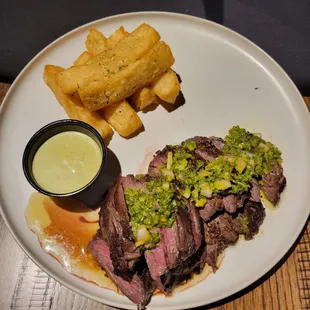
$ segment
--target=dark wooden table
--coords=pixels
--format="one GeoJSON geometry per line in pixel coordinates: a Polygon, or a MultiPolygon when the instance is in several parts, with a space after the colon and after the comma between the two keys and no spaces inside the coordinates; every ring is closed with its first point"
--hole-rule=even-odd
{"type": "MultiPolygon", "coordinates": [[[[101,309],[108,310],[116,309],[101,304],[81,296],[63,286],[50,277],[34,264],[15,242],[0,216],[0,310],[12,309],[21,310],[25,309],[34,310],[97,310],[101,309]]],[[[283,259],[267,274],[261,279],[246,289],[227,299],[215,304],[199,308],[199,309],[234,310],[293,310],[310,309],[310,224],[308,223],[295,244],[283,259]]],[[[0,105],[9,88],[9,84],[0,83],[0,105]]],[[[310,110],[310,97],[306,97],[305,101],[310,110]]]]}

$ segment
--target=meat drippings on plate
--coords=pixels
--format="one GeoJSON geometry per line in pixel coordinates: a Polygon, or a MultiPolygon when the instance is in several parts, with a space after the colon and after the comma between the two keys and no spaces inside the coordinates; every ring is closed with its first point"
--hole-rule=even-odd
{"type": "Polygon", "coordinates": [[[98,222],[98,211],[91,211],[85,207],[82,203],[72,200],[56,201],[39,193],[35,193],[30,196],[25,214],[28,226],[37,236],[41,246],[44,251],[53,257],[69,272],[89,282],[92,282],[100,286],[108,289],[117,290],[116,286],[113,283],[105,274],[101,267],[97,264],[93,257],[88,250],[88,244],[96,233],[99,227],[98,222]]]}
{"type": "MultiPolygon", "coordinates": [[[[72,200],[65,200],[61,204],[59,200],[54,200],[39,193],[33,193],[29,199],[25,214],[29,229],[35,233],[43,250],[54,258],[61,264],[64,269],[85,281],[90,282],[104,288],[116,291],[121,293],[114,283],[106,276],[105,272],[98,264],[88,250],[88,245],[99,228],[98,219],[98,210],[91,211],[85,207],[82,203],[72,200]]],[[[182,285],[177,291],[182,291],[192,286],[206,278],[212,271],[211,267],[206,266],[203,272],[182,285]]],[[[221,259],[217,262],[220,263],[221,259]]]]}

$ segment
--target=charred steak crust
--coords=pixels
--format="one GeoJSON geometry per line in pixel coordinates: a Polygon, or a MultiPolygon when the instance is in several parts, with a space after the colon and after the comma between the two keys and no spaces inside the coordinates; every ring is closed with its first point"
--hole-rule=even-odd
{"type": "Polygon", "coordinates": [[[204,207],[199,210],[200,217],[206,222],[209,221],[212,216],[218,211],[222,210],[223,207],[222,202],[222,197],[220,196],[216,196],[213,198],[208,200],[208,201],[204,207]]]}
{"type": "Polygon", "coordinates": [[[174,268],[160,277],[161,282],[163,287],[163,291],[166,296],[168,296],[173,292],[173,288],[185,281],[191,279],[192,275],[196,273],[196,274],[200,273],[203,269],[205,265],[204,254],[205,248],[205,244],[203,244],[196,253],[188,258],[180,264],[179,264],[174,268]]]}
{"type": "Polygon", "coordinates": [[[202,223],[198,210],[193,203],[188,202],[187,205],[188,210],[190,218],[192,230],[192,233],[194,241],[195,247],[195,251],[197,251],[200,247],[201,246],[203,237],[202,236],[202,223]]]}
{"type": "Polygon", "coordinates": [[[284,175],[283,174],[283,168],[280,166],[276,166],[278,167],[273,168],[270,172],[262,177],[263,187],[262,185],[262,190],[266,196],[267,199],[275,205],[279,202],[281,193],[284,189],[286,185],[286,179],[284,175]]]}
{"type": "Polygon", "coordinates": [[[123,178],[119,177],[112,189],[109,192],[101,207],[99,214],[100,221],[100,226],[103,238],[106,240],[110,250],[111,259],[113,263],[114,272],[116,275],[128,278],[128,271],[132,271],[135,264],[142,254],[140,250],[136,248],[133,234],[130,225],[128,212],[124,196],[124,190],[122,184],[123,178]]]}
{"type": "MultiPolygon", "coordinates": [[[[160,244],[153,249],[145,252],[146,261],[152,277],[156,283],[158,289],[162,291],[163,293],[168,294],[167,287],[172,287],[171,284],[167,286],[166,280],[166,275],[172,275],[171,270],[182,270],[185,263],[200,248],[202,241],[202,229],[201,220],[196,209],[193,205],[188,203],[184,208],[180,207],[175,210],[175,221],[171,228],[160,229],[161,237],[160,244]]],[[[176,274],[172,277],[175,278],[176,274]]]]}
{"type": "Polygon", "coordinates": [[[167,160],[167,153],[166,149],[165,149],[161,151],[157,151],[149,165],[148,172],[149,175],[153,177],[160,176],[161,174],[160,170],[158,169],[162,166],[165,165],[165,164],[167,160]]]}
{"type": "Polygon", "coordinates": [[[124,277],[118,276],[115,272],[111,258],[110,250],[108,244],[101,237],[97,235],[89,244],[88,248],[90,252],[98,263],[103,269],[106,273],[109,278],[114,282],[124,295],[125,295],[133,302],[138,305],[138,309],[144,309],[149,302],[151,297],[155,291],[156,287],[155,283],[151,277],[145,263],[140,264],[139,269],[134,271],[133,275],[130,278],[124,279],[124,277]]]}
{"type": "Polygon", "coordinates": [[[176,211],[176,219],[175,219],[177,226],[177,245],[179,253],[179,260],[183,261],[185,260],[195,252],[195,247],[194,238],[192,232],[192,224],[190,219],[189,212],[186,208],[179,207],[176,211]]]}
{"type": "Polygon", "coordinates": [[[258,234],[260,227],[262,224],[264,220],[266,215],[265,213],[265,209],[261,203],[256,202],[248,201],[245,206],[245,207],[239,215],[238,215],[241,220],[245,218],[246,216],[247,220],[247,225],[246,229],[242,229],[239,233],[243,234],[246,240],[250,240],[253,239],[256,234],[258,234]]]}
{"type": "Polygon", "coordinates": [[[253,179],[252,182],[250,190],[250,200],[256,202],[261,202],[260,191],[260,189],[258,181],[255,179],[253,179]]]}
{"type": "Polygon", "coordinates": [[[217,268],[216,264],[219,255],[229,246],[233,245],[238,241],[239,235],[244,235],[245,239],[248,240],[252,239],[259,231],[259,229],[262,224],[265,217],[265,210],[262,204],[263,203],[247,200],[243,208],[238,210],[238,216],[225,213],[220,214],[209,222],[204,224],[205,239],[206,245],[205,255],[204,253],[206,263],[212,267],[215,272],[217,268]]]}
{"type": "Polygon", "coordinates": [[[249,197],[249,193],[242,193],[244,194],[223,196],[218,195],[211,199],[209,199],[205,206],[199,210],[199,213],[202,219],[206,222],[208,222],[218,211],[222,211],[223,210],[227,212],[232,214],[236,212],[238,209],[242,208],[245,202],[249,197]]]}
{"type": "Polygon", "coordinates": [[[183,142],[182,143],[183,146],[185,142],[191,141],[195,142],[197,147],[194,152],[196,157],[199,159],[209,162],[213,161],[217,156],[223,155],[222,149],[225,143],[223,139],[214,137],[206,137],[196,136],[183,142]]]}

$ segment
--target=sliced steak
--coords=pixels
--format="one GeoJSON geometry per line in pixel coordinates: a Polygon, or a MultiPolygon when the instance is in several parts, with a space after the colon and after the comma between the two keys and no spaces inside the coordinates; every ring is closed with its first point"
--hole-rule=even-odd
{"type": "Polygon", "coordinates": [[[206,222],[208,222],[216,212],[220,211],[224,209],[226,212],[231,213],[235,213],[237,209],[241,208],[244,204],[244,203],[249,197],[249,196],[246,192],[245,194],[237,195],[231,195],[225,196],[223,197],[218,195],[213,198],[208,200],[206,204],[203,208],[199,210],[199,213],[202,219],[206,222]]]}
{"type": "Polygon", "coordinates": [[[160,244],[153,249],[145,252],[145,257],[151,276],[156,283],[158,289],[165,293],[166,293],[166,288],[163,280],[166,274],[170,273],[170,271],[180,265],[196,252],[200,246],[202,241],[201,222],[196,209],[193,205],[189,204],[186,208],[179,207],[175,212],[175,220],[171,228],[160,229],[161,239],[160,244]]]}
{"type": "Polygon", "coordinates": [[[259,231],[259,229],[265,217],[265,210],[262,204],[248,200],[245,203],[243,208],[238,210],[236,215],[231,215],[227,213],[220,214],[215,218],[204,225],[206,248],[204,256],[205,261],[216,271],[217,267],[216,264],[218,257],[227,247],[235,244],[238,240],[240,234],[244,235],[246,240],[252,239],[259,231]]]}
{"type": "Polygon", "coordinates": [[[259,231],[260,227],[262,224],[265,218],[265,209],[261,203],[256,202],[248,201],[245,206],[243,210],[239,213],[237,217],[234,221],[235,225],[235,230],[244,235],[244,236],[246,240],[251,240],[259,231]],[[238,230],[239,227],[239,232],[238,230]]]}
{"type": "Polygon", "coordinates": [[[248,195],[246,194],[243,194],[239,195],[229,195],[224,197],[223,200],[223,208],[229,213],[235,213],[237,209],[241,208],[243,205],[246,199],[248,199],[248,195]]]}
{"type": "Polygon", "coordinates": [[[194,238],[192,232],[192,224],[190,218],[188,209],[180,207],[176,209],[175,220],[177,227],[177,246],[179,253],[179,260],[183,261],[187,259],[187,258],[195,253],[195,247],[194,238]]]}
{"type": "Polygon", "coordinates": [[[90,252],[98,263],[104,270],[109,278],[114,282],[124,295],[128,297],[133,303],[137,304],[138,309],[144,309],[149,302],[151,297],[155,290],[156,286],[150,275],[146,266],[138,271],[134,273],[130,280],[126,280],[122,277],[115,274],[113,264],[110,257],[111,253],[109,248],[107,244],[104,240],[99,238],[96,238],[90,242],[88,248],[90,252]]]}
{"type": "Polygon", "coordinates": [[[261,202],[260,192],[260,188],[257,180],[253,178],[250,190],[250,196],[251,194],[250,200],[256,202],[261,202]]]}
{"type": "Polygon", "coordinates": [[[209,221],[212,216],[218,211],[222,210],[222,204],[223,200],[222,197],[218,196],[216,196],[213,198],[208,200],[206,204],[203,208],[199,210],[199,213],[201,217],[205,222],[209,221]]]}
{"type": "MultiPolygon", "coordinates": [[[[140,250],[136,248],[133,234],[130,225],[128,212],[124,196],[124,191],[122,183],[128,182],[128,177],[120,177],[113,188],[109,192],[101,207],[99,214],[99,220],[102,236],[106,241],[109,247],[115,275],[127,277],[129,271],[133,270],[134,265],[139,259],[142,254],[140,250]]],[[[131,183],[132,181],[131,176],[129,178],[131,183]]]]}
{"type": "Polygon", "coordinates": [[[174,287],[175,287],[185,281],[191,279],[194,273],[200,273],[203,269],[205,265],[204,254],[205,247],[203,244],[195,254],[191,256],[186,260],[172,269],[167,273],[161,276],[161,281],[164,288],[163,292],[167,295],[170,295],[174,287]]]}
{"type": "Polygon", "coordinates": [[[149,175],[153,177],[160,176],[161,174],[159,168],[167,163],[167,152],[164,148],[164,150],[156,152],[156,153],[153,158],[149,165],[148,172],[149,175]]]}
{"type": "Polygon", "coordinates": [[[186,142],[189,141],[193,141],[195,142],[197,147],[195,150],[195,156],[199,159],[209,162],[213,161],[217,156],[223,155],[222,150],[223,145],[224,147],[224,140],[220,138],[212,137],[209,138],[207,137],[196,136],[183,142],[182,145],[186,142]]]}
{"type": "Polygon", "coordinates": [[[159,230],[161,238],[160,244],[153,249],[145,252],[145,257],[151,276],[156,283],[158,289],[164,292],[164,288],[163,284],[161,280],[161,276],[168,272],[168,271],[176,266],[178,261],[179,256],[178,239],[178,228],[175,220],[171,228],[164,228],[159,230]]]}
{"type": "Polygon", "coordinates": [[[209,138],[212,142],[215,147],[219,150],[222,151],[223,148],[225,144],[225,141],[221,138],[213,136],[209,137],[209,138]]]}
{"type": "Polygon", "coordinates": [[[122,185],[125,190],[125,188],[138,189],[143,190],[147,187],[146,186],[144,183],[144,181],[148,181],[147,180],[146,176],[142,178],[144,179],[138,179],[133,176],[135,175],[127,175],[126,177],[122,177],[122,185]]]}
{"type": "Polygon", "coordinates": [[[214,273],[217,269],[217,260],[220,253],[220,249],[219,244],[215,243],[211,243],[206,246],[204,254],[204,260],[208,265],[212,267],[214,273]]]}
{"type": "Polygon", "coordinates": [[[160,243],[160,244],[153,249],[145,252],[145,256],[146,262],[152,278],[156,283],[158,289],[164,292],[164,288],[160,278],[160,276],[168,272],[169,268],[169,263],[166,258],[166,249],[165,244],[162,239],[160,243]]]}
{"type": "Polygon", "coordinates": [[[193,203],[189,203],[188,201],[187,206],[189,213],[191,224],[193,239],[194,237],[195,251],[196,251],[200,248],[202,241],[202,225],[201,218],[200,218],[198,210],[193,203]]]}
{"type": "Polygon", "coordinates": [[[172,226],[171,228],[167,228],[161,229],[161,235],[162,241],[165,247],[166,259],[168,269],[174,268],[176,266],[179,253],[177,245],[177,226],[176,221],[172,226]]]}
{"type": "Polygon", "coordinates": [[[270,172],[262,177],[263,184],[262,189],[268,200],[275,205],[279,202],[280,196],[280,194],[284,189],[286,185],[286,179],[284,175],[283,174],[283,168],[280,166],[276,166],[278,167],[273,168],[270,172]]]}
{"type": "Polygon", "coordinates": [[[206,245],[207,243],[205,257],[206,261],[213,269],[215,272],[217,269],[217,264],[216,266],[218,255],[225,249],[229,246],[234,244],[237,242],[239,235],[235,230],[232,222],[232,218],[229,214],[225,213],[218,216],[214,219],[204,225],[205,237],[206,245]]]}

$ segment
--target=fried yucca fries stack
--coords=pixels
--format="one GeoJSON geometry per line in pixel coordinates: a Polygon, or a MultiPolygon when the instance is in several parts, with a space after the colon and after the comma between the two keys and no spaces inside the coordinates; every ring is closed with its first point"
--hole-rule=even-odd
{"type": "Polygon", "coordinates": [[[180,84],[176,74],[171,68],[174,63],[174,58],[170,48],[165,42],[160,40],[160,36],[156,30],[147,24],[142,24],[129,34],[122,26],[107,38],[97,29],[91,28],[85,42],[86,50],[74,62],[73,66],[67,69],[47,64],[44,71],[44,80],[51,90],[70,118],[80,120],[90,124],[106,139],[111,137],[113,133],[112,128],[123,137],[129,137],[142,130],[143,125],[136,111],[142,110],[151,105],[159,102],[158,98],[169,103],[173,104],[180,92],[180,84]]]}

